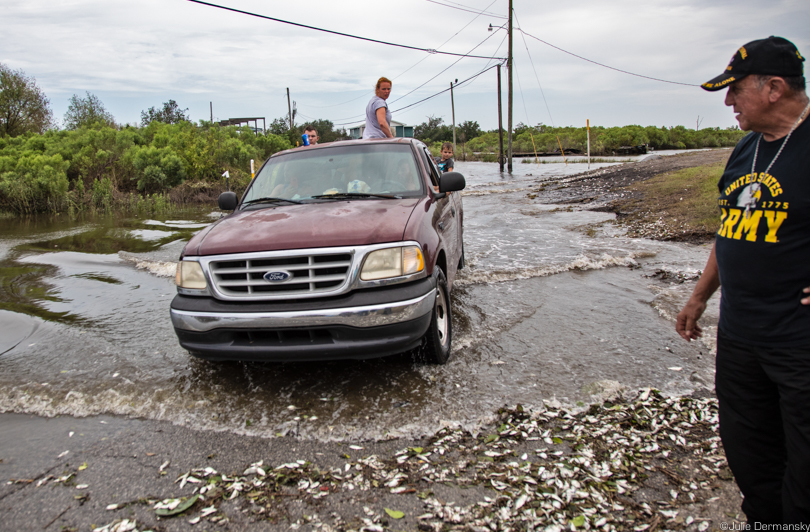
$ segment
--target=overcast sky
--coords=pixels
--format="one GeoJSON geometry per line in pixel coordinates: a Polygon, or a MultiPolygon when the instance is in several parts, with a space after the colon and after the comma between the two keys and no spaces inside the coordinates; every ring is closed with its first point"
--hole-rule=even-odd
{"type": "MultiPolygon", "coordinates": [[[[120,123],[139,123],[141,111],[174,98],[193,120],[210,119],[209,102],[213,102],[214,120],[248,116],[266,117],[268,122],[287,113],[286,87],[299,108],[298,124],[317,117],[339,124],[360,121],[379,75],[394,79],[389,105],[396,120],[415,126],[434,114],[451,123],[450,92],[401,111],[397,110],[449,87],[450,81],[467,79],[497,61],[433,54],[356,40],[212,8],[183,0],[0,0],[0,62],[34,77],[49,99],[56,118],[62,120],[72,94],[95,93],[120,123]]],[[[805,57],[810,53],[810,11],[805,0],[732,1],[720,0],[581,0],[574,2],[514,1],[516,24],[526,33],[588,59],[645,76],[697,85],[721,73],[737,47],[751,40],[778,34],[793,41],[805,57]]],[[[621,126],[629,124],[694,127],[699,116],[703,127],[728,127],[736,124],[731,111],[723,106],[723,92],[709,93],[695,86],[674,85],[619,73],[566,54],[516,31],[514,35],[514,123],[573,125],[621,126]]],[[[508,0],[401,0],[388,2],[365,0],[212,0],[219,4],[294,22],[410,46],[491,57],[506,57],[505,30],[487,31],[488,26],[504,25],[508,0]]],[[[474,119],[485,129],[497,128],[496,73],[494,69],[455,89],[455,123],[474,119]]],[[[506,126],[506,70],[502,74],[506,126]]]]}

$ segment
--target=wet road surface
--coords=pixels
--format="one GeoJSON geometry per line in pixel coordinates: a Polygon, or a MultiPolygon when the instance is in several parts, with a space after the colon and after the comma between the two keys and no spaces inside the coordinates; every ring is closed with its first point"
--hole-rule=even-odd
{"type": "MultiPolygon", "coordinates": [[[[464,192],[466,269],[461,272],[452,292],[454,335],[453,359],[445,366],[418,365],[407,355],[364,361],[288,364],[212,363],[194,359],[178,346],[167,309],[174,292],[172,263],[191,234],[219,215],[206,209],[174,214],[167,219],[129,218],[90,218],[71,222],[62,217],[3,223],[0,238],[0,411],[38,414],[42,416],[111,414],[163,420],[196,428],[264,436],[287,435],[323,439],[382,439],[396,436],[419,437],[447,424],[475,429],[503,405],[537,405],[548,399],[572,405],[597,400],[621,388],[655,387],[672,394],[713,386],[712,342],[686,344],[674,333],[674,316],[694,285],[671,280],[693,277],[704,264],[711,248],[627,238],[610,223],[614,215],[562,204],[544,205],[531,198],[531,187],[586,169],[583,164],[515,164],[515,174],[501,176],[495,164],[459,162],[456,169],[467,176],[468,187],[464,192]]],[[[710,310],[707,323],[717,314],[715,304],[710,310]]]]}

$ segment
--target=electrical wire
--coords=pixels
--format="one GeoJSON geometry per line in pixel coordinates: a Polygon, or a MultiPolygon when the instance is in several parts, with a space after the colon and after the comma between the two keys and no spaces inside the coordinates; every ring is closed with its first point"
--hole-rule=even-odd
{"type": "Polygon", "coordinates": [[[672,84],[696,87],[700,85],[673,81],[642,75],[617,68],[595,61],[565,50],[518,28],[518,31],[525,35],[562,52],[599,66],[619,72],[646,79],[672,84]]]}
{"type": "MultiPolygon", "coordinates": [[[[451,68],[459,62],[463,58],[459,58],[444,69],[420,85],[416,87],[410,91],[394,100],[390,103],[395,103],[411,94],[436,78],[451,68]]],[[[482,45],[493,36],[496,34],[494,32],[489,35],[482,41],[470,50],[470,53],[482,45]]]]}
{"type": "MultiPolygon", "coordinates": [[[[431,3],[458,10],[476,13],[478,11],[467,8],[470,6],[464,6],[461,4],[455,4],[463,7],[458,7],[433,0],[425,0],[431,3]]],[[[480,14],[485,14],[491,17],[503,19],[507,19],[508,17],[503,15],[491,13],[487,13],[482,10],[480,14]]],[[[491,5],[484,9],[485,10],[489,8],[491,5]]],[[[454,3],[453,1],[449,3],[454,3]]]]}
{"type": "MultiPolygon", "coordinates": [[[[498,0],[493,0],[484,10],[479,13],[460,29],[452,36],[442,43],[439,47],[440,48],[449,42],[476,20],[485,12],[485,10],[492,6],[498,0]]],[[[396,79],[403,75],[423,61],[430,56],[425,56],[412,66],[407,69],[398,75],[393,79],[396,79]]],[[[498,58],[496,59],[502,60],[502,58],[498,58]]]]}
{"type": "MultiPolygon", "coordinates": [[[[449,42],[465,29],[490,7],[498,0],[493,0],[486,8],[474,17],[454,34],[437,47],[440,48],[449,42]]],[[[307,106],[318,109],[336,107],[347,104],[368,96],[369,92],[364,92],[362,95],[342,103],[325,106],[307,106]]],[[[392,78],[392,80],[396,80],[428,58],[430,55],[426,55],[410,67],[392,78]]],[[[497,53],[500,47],[494,52],[497,53]]],[[[491,58],[488,63],[492,61],[491,58]]]]}
{"type": "Polygon", "coordinates": [[[513,72],[516,74],[518,85],[519,90],[523,104],[527,120],[526,126],[531,128],[530,121],[527,106],[525,100],[525,96],[522,90],[522,85],[520,81],[520,77],[517,68],[515,68],[514,57],[513,58],[513,65],[512,63],[513,72]]]}
{"type": "MultiPolygon", "coordinates": [[[[515,12],[515,18],[518,23],[518,30],[519,30],[527,52],[528,57],[536,78],[539,87],[552,124],[552,127],[556,127],[548,104],[541,84],[535,66],[531,57],[525,37],[524,33],[520,29],[520,23],[515,12]]],[[[527,121],[528,119],[528,112],[527,114],[527,121]]]]}
{"type": "MultiPolygon", "coordinates": [[[[422,103],[440,95],[451,90],[447,87],[446,89],[413,103],[401,108],[391,111],[394,112],[399,112],[422,103]]],[[[463,85],[463,84],[471,81],[488,71],[496,67],[498,65],[492,65],[477,73],[462,81],[457,84],[454,84],[453,89],[455,89],[463,85]]]]}
{"type": "MultiPolygon", "coordinates": [[[[463,58],[459,58],[447,67],[420,85],[405,94],[390,102],[392,104],[398,102],[430,82],[451,68],[463,58]]],[[[348,117],[344,117],[336,120],[345,120],[349,121],[344,123],[335,125],[349,124],[354,123],[353,121],[358,120],[365,117],[365,114],[348,117]]],[[[492,33],[470,50],[471,52],[483,44],[496,33],[492,33]]],[[[446,90],[436,94],[437,95],[450,90],[449,88],[446,90]]],[[[491,63],[491,59],[488,63],[491,63]]]]}
{"type": "MultiPolygon", "coordinates": [[[[508,36],[508,35],[509,34],[505,35],[498,47],[495,53],[498,53],[502,47],[508,36]]],[[[489,67],[492,62],[493,61],[489,61],[485,66],[484,68],[485,68],[489,67]]],[[[498,63],[502,65],[505,64],[505,61],[499,61],[498,63]]],[[[471,84],[476,80],[473,80],[469,83],[471,84]]]]}
{"type": "Polygon", "coordinates": [[[207,2],[200,0],[186,0],[190,2],[211,7],[273,21],[294,26],[351,38],[379,44],[420,51],[432,54],[448,55],[452,56],[485,59],[492,59],[492,57],[484,56],[477,56],[466,54],[461,54],[394,43],[369,38],[307,25],[264,15],[207,2]]]}
{"type": "MultiPolygon", "coordinates": [[[[392,110],[392,113],[401,111],[413,107],[447,92],[451,89],[449,87],[404,107],[392,110]]],[[[455,85],[454,84],[454,89],[464,84],[473,80],[488,71],[496,67],[498,65],[493,65],[484,69],[455,85]]],[[[346,122],[342,123],[335,123],[332,125],[339,126],[352,124],[356,122],[346,122]]]]}

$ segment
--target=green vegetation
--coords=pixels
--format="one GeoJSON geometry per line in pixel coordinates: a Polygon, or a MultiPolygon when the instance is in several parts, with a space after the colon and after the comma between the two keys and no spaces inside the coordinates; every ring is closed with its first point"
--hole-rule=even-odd
{"type": "MultiPolygon", "coordinates": [[[[174,100],[141,112],[141,127],[119,126],[100,100],[88,91],[85,99],[73,94],[64,120],[65,130],[56,130],[48,100],[31,77],[0,64],[0,217],[41,212],[66,212],[129,210],[141,212],[164,212],[182,204],[211,201],[225,188],[221,176],[226,169],[231,177],[230,187],[239,194],[250,182],[250,159],[259,165],[271,154],[298,145],[306,125],[314,125],[323,143],[346,138],[346,131],[323,119],[296,126],[294,110],[292,128],[285,116],[272,121],[267,132],[258,134],[250,127],[224,127],[204,121],[194,124],[174,100]]],[[[621,146],[647,145],[654,149],[723,147],[732,146],[745,134],[737,128],[692,130],[683,127],[663,128],[632,126],[591,129],[591,154],[608,155],[621,146]]],[[[586,150],[586,128],[537,126],[531,128],[518,123],[512,142],[516,153],[553,152],[560,148],[586,150]]],[[[498,131],[483,132],[477,122],[466,121],[456,126],[457,160],[497,161],[498,131]]],[[[452,128],[431,115],[426,122],[414,127],[415,136],[427,143],[434,154],[439,155],[441,143],[453,140],[452,128]]]]}
{"type": "MultiPolygon", "coordinates": [[[[296,146],[302,141],[301,136],[304,132],[306,127],[311,126],[318,132],[319,139],[319,143],[325,143],[340,140],[344,140],[349,138],[348,134],[344,128],[336,129],[332,121],[328,120],[320,119],[313,120],[300,125],[294,125],[293,129],[289,129],[289,117],[282,117],[274,119],[268,127],[268,132],[288,139],[292,146],[296,146]]],[[[293,110],[293,121],[295,118],[295,110],[293,110]]]]}
{"type": "Polygon", "coordinates": [[[175,124],[190,121],[186,113],[189,109],[180,109],[177,103],[172,98],[168,102],[164,102],[162,109],[156,110],[154,106],[145,111],[141,111],[141,125],[144,127],[155,121],[161,122],[167,124],[175,124]]]}
{"type": "Polygon", "coordinates": [[[27,76],[22,70],[14,71],[0,63],[0,137],[19,135],[28,132],[34,132],[43,133],[53,125],[52,113],[49,107],[49,100],[36,84],[35,79],[27,76]]]}
{"type": "MultiPolygon", "coordinates": [[[[591,127],[590,132],[591,155],[611,155],[613,151],[622,146],[633,146],[645,144],[654,149],[693,149],[700,148],[733,147],[746,133],[736,127],[724,129],[716,128],[706,128],[699,130],[688,129],[682,126],[666,127],[629,125],[621,127],[591,127]]],[[[563,149],[578,149],[584,154],[587,150],[587,128],[565,127],[554,128],[547,126],[528,127],[518,124],[513,135],[513,152],[522,153],[533,153],[535,149],[538,153],[559,151],[561,144],[563,149]]],[[[486,133],[468,142],[466,148],[468,152],[498,153],[498,134],[497,130],[486,133]]]]}
{"type": "Polygon", "coordinates": [[[104,106],[97,96],[87,92],[85,98],[81,98],[74,94],[70,99],[70,104],[63,120],[65,129],[74,130],[84,126],[91,126],[97,122],[106,125],[114,127],[115,125],[114,117],[104,107],[104,106]]]}
{"type": "Polygon", "coordinates": [[[287,139],[271,134],[257,135],[249,128],[219,127],[203,121],[198,125],[185,121],[171,124],[154,121],[142,128],[125,127],[120,129],[99,122],[72,130],[50,130],[43,134],[28,133],[14,137],[0,137],[0,209],[21,214],[40,212],[76,212],[86,210],[111,211],[115,209],[155,211],[165,210],[174,204],[213,199],[224,189],[222,174],[227,169],[231,177],[231,187],[239,193],[251,181],[249,160],[254,159],[259,165],[273,153],[292,147],[287,139]]]}
{"type": "MultiPolygon", "coordinates": [[[[614,151],[623,146],[635,146],[645,144],[654,150],[669,149],[688,149],[732,147],[746,134],[737,127],[724,129],[716,128],[706,128],[699,130],[688,129],[683,126],[667,127],[629,125],[621,127],[591,127],[590,132],[590,150],[592,155],[612,155],[614,151]]],[[[587,152],[587,129],[583,127],[552,127],[541,124],[532,128],[520,123],[515,128],[513,136],[513,153],[559,153],[560,148],[578,150],[583,154],[587,152]]],[[[483,133],[476,121],[466,121],[456,126],[457,149],[455,155],[456,160],[481,160],[485,162],[496,162],[499,149],[499,137],[497,129],[483,133]]],[[[427,121],[414,127],[414,136],[428,145],[435,156],[439,155],[442,142],[453,141],[452,127],[438,117],[428,116],[427,121]]],[[[504,149],[506,149],[506,136],[504,132],[504,149]]]]}

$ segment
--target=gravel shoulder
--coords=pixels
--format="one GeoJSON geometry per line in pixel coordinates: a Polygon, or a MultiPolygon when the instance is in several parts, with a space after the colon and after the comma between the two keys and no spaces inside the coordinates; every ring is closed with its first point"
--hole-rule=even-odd
{"type": "Polygon", "coordinates": [[[690,212],[673,208],[678,201],[693,199],[699,202],[704,212],[707,207],[705,197],[697,197],[699,189],[685,190],[673,198],[661,193],[660,187],[651,184],[653,178],[678,171],[703,167],[717,171],[724,165],[731,153],[731,149],[717,149],[663,156],[652,155],[641,161],[597,169],[572,176],[542,182],[530,195],[535,201],[543,203],[582,204],[585,209],[613,212],[617,215],[616,224],[624,227],[631,236],[664,240],[703,243],[713,240],[716,227],[701,220],[689,220],[690,212]]]}

